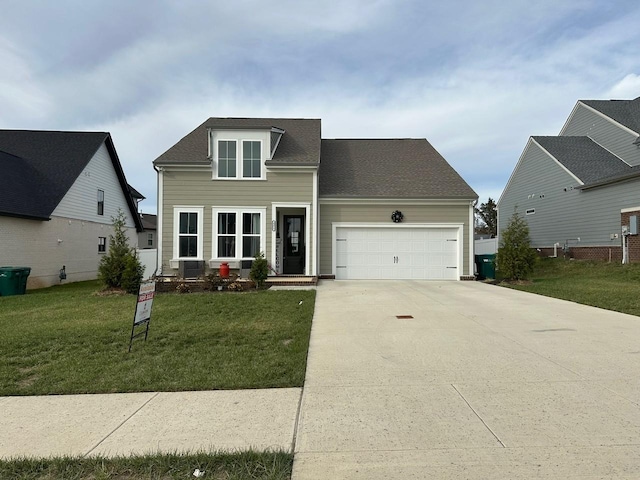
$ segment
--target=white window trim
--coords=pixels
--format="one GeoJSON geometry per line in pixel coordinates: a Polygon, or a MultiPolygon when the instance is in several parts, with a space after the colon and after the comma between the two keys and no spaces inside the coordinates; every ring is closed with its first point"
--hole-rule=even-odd
{"type": "Polygon", "coordinates": [[[204,221],[204,206],[175,206],[174,209],[173,234],[173,261],[182,260],[204,260],[203,249],[203,243],[204,237],[203,233],[204,221]],[[179,257],[179,221],[180,213],[198,213],[198,229],[197,238],[198,242],[197,249],[197,257],[179,257]]]}
{"type": "Polygon", "coordinates": [[[219,138],[215,140],[213,150],[214,150],[213,159],[213,179],[227,181],[257,181],[266,180],[265,158],[263,158],[263,141],[259,139],[245,138],[219,138]],[[219,142],[236,142],[236,177],[218,177],[219,153],[219,142]],[[243,166],[244,166],[243,159],[244,142],[258,142],[260,145],[260,177],[244,177],[243,166]]]}
{"type": "Polygon", "coordinates": [[[260,251],[266,254],[266,207],[223,207],[217,206],[212,208],[212,249],[210,262],[236,261],[243,260],[250,260],[254,257],[246,257],[240,256],[243,245],[242,239],[243,235],[242,230],[242,214],[247,213],[257,213],[261,215],[260,220],[260,251]],[[218,213],[236,213],[236,248],[235,257],[217,257],[218,243],[218,213]]]}

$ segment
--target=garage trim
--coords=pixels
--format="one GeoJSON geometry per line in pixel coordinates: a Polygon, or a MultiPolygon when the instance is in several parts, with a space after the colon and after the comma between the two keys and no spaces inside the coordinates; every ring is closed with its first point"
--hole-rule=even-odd
{"type": "Polygon", "coordinates": [[[335,277],[337,273],[337,228],[375,228],[414,229],[418,228],[425,229],[434,229],[453,228],[457,229],[457,243],[458,247],[457,264],[457,272],[458,270],[457,280],[460,280],[460,276],[464,274],[463,267],[464,224],[460,223],[405,223],[399,224],[383,223],[332,222],[332,275],[335,277]]]}

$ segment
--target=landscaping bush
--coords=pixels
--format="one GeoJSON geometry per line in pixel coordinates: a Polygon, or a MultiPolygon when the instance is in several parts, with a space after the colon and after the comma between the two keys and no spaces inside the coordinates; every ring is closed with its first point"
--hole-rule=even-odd
{"type": "Polygon", "coordinates": [[[496,257],[496,267],[503,279],[516,281],[528,279],[532,272],[538,257],[534,250],[530,247],[529,229],[528,225],[524,219],[515,211],[510,219],[506,229],[501,232],[499,248],[496,257]]]}
{"type": "Polygon", "coordinates": [[[252,264],[249,276],[251,280],[255,282],[258,288],[264,287],[265,282],[268,276],[269,268],[268,263],[264,256],[265,255],[261,252],[256,254],[255,258],[252,264]]]}
{"type": "Polygon", "coordinates": [[[134,248],[130,247],[128,243],[128,238],[125,232],[125,224],[126,218],[123,211],[119,208],[117,216],[112,218],[114,234],[109,236],[109,244],[108,253],[101,259],[98,270],[98,277],[107,288],[114,288],[123,289],[130,293],[137,294],[144,272],[144,266],[141,265],[134,248]]]}

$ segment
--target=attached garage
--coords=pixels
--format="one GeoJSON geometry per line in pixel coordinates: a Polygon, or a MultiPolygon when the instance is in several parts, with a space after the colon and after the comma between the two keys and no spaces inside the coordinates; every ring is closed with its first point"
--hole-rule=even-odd
{"type": "Polygon", "coordinates": [[[334,224],[334,244],[335,260],[335,279],[410,279],[433,280],[459,280],[462,270],[462,239],[463,225],[401,225],[387,224],[375,225],[367,224],[359,225],[355,224],[345,225],[334,224]]]}

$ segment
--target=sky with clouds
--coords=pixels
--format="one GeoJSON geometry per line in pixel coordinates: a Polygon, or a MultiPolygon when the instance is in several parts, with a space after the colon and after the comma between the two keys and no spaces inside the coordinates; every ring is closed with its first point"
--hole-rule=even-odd
{"type": "Polygon", "coordinates": [[[156,177],[152,161],[210,116],[322,118],[322,138],[427,138],[485,201],[489,196],[498,199],[530,135],[557,135],[578,99],[631,99],[640,96],[640,2],[623,0],[537,0],[435,1],[419,0],[284,0],[272,2],[252,0],[174,1],[0,0],[0,128],[99,131],[110,131],[129,183],[146,196],[142,211],[156,212],[156,177]]]}

